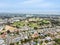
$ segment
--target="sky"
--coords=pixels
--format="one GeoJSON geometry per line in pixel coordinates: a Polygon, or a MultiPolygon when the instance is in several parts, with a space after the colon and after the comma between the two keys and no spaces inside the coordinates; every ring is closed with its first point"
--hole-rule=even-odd
{"type": "Polygon", "coordinates": [[[6,12],[19,13],[60,13],[60,0],[0,0],[0,12],[6,12]]]}

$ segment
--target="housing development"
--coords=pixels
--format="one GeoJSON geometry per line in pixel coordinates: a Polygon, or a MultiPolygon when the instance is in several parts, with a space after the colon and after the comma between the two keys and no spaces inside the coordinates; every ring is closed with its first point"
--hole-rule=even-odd
{"type": "Polygon", "coordinates": [[[56,15],[54,14],[55,15],[51,14],[53,15],[49,14],[51,15],[47,14],[0,14],[0,45],[60,45],[60,15],[56,15]]]}

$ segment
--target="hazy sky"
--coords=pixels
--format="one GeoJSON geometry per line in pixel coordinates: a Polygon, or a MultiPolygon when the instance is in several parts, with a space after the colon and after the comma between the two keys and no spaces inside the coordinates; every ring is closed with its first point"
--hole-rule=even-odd
{"type": "Polygon", "coordinates": [[[37,12],[35,13],[40,12],[60,12],[60,0],[0,0],[0,12],[37,12]]]}

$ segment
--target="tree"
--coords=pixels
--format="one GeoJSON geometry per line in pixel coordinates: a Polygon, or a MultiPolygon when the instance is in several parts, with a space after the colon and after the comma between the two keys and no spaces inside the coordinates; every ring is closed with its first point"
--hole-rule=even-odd
{"type": "Polygon", "coordinates": [[[8,35],[10,32],[8,29],[7,31],[8,35]]]}
{"type": "Polygon", "coordinates": [[[60,44],[60,39],[54,39],[54,41],[58,44],[60,44]]]}
{"type": "Polygon", "coordinates": [[[33,28],[36,30],[39,28],[35,27],[33,28]]]}
{"type": "Polygon", "coordinates": [[[10,45],[14,45],[14,43],[10,43],[10,45]]]}

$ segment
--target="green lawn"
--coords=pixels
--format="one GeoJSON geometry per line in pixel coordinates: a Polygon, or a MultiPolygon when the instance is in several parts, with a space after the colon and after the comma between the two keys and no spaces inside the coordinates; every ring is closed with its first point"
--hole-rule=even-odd
{"type": "Polygon", "coordinates": [[[13,26],[22,27],[25,25],[25,22],[22,22],[18,21],[20,22],[15,22],[14,21],[13,26]]]}
{"type": "Polygon", "coordinates": [[[27,23],[23,21],[14,22],[12,25],[14,26],[21,27],[25,26],[26,23],[26,25],[29,24],[28,26],[33,27],[31,28],[42,26],[40,25],[49,24],[51,22],[47,20],[40,20],[42,21],[30,22],[27,23]]]}

